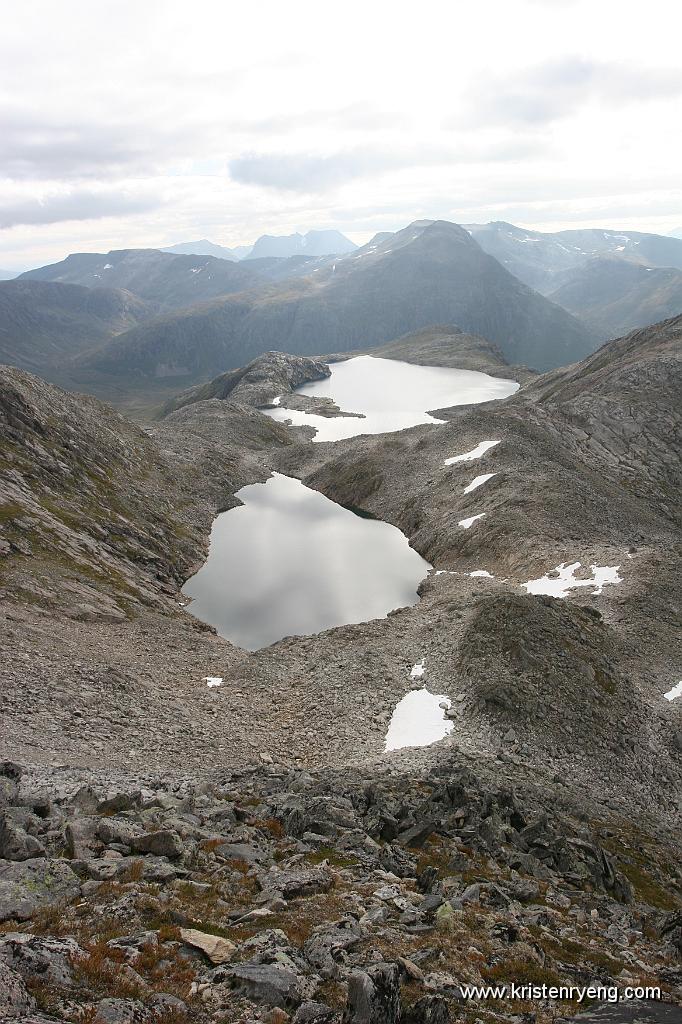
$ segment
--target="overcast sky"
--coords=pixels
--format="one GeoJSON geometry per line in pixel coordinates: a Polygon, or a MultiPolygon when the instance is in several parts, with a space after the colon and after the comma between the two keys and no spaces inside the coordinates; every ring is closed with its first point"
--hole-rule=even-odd
{"type": "Polygon", "coordinates": [[[682,225],[682,81],[680,0],[492,0],[435,2],[232,0],[59,0],[0,0],[0,268],[20,269],[60,259],[69,252],[170,244],[205,237],[228,246],[251,242],[260,234],[335,227],[362,243],[378,230],[394,230],[418,218],[444,218],[466,223],[501,219],[544,230],[591,225],[668,232],[682,225]]]}

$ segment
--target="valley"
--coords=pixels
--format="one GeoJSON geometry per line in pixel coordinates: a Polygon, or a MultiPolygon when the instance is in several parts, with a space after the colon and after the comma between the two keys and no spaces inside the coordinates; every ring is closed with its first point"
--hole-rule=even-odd
{"type": "MultiPolygon", "coordinates": [[[[134,985],[113,999],[151,1006],[152,992],[177,992],[192,1021],[217,1013],[236,1023],[273,1004],[291,1016],[319,1002],[330,1021],[352,1011],[360,983],[383,1012],[400,990],[417,1024],[458,1005],[456,977],[477,982],[490,976],[480,961],[462,959],[462,943],[478,943],[511,978],[521,955],[557,979],[636,977],[679,999],[676,922],[682,896],[677,868],[682,772],[681,704],[670,696],[680,677],[678,610],[679,459],[680,316],[609,343],[579,362],[541,374],[508,363],[498,347],[457,327],[432,326],[373,348],[324,357],[271,352],[179,393],[143,428],[95,398],[69,393],[21,369],[1,368],[2,512],[3,791],[10,794],[4,835],[38,854],[0,867],[0,911],[23,934],[49,906],[39,871],[61,872],[64,899],[77,892],[90,920],[103,913],[114,938],[162,920],[159,956],[186,948],[190,929],[236,946],[222,965],[191,967],[210,996],[196,1001],[169,968],[162,985],[135,959],[134,985]],[[315,945],[340,930],[353,936],[328,973],[315,945]],[[366,955],[387,945],[415,967],[394,969],[366,955]],[[49,792],[47,818],[20,815],[49,792]],[[54,844],[66,828],[71,851],[65,858],[54,844]],[[164,897],[152,920],[145,901],[164,897]]],[[[58,957],[59,934],[46,916],[43,933],[28,940],[41,956],[58,957]]],[[[41,1006],[50,1021],[73,989],[68,973],[41,1006]]],[[[5,964],[16,965],[18,938],[0,939],[5,964]]],[[[512,1020],[512,1004],[485,1009],[495,1021],[512,1020]]],[[[540,1007],[537,1021],[553,1021],[566,1005],[540,1007]]],[[[78,932],[87,960],[98,932],[78,932]]],[[[67,908],[62,934],[75,935],[75,919],[67,908]]]]}
{"type": "Polygon", "coordinates": [[[9,5],[0,36],[0,799],[0,1024],[682,1024],[682,258],[679,3],[650,0],[646,6],[573,0],[491,0],[484,4],[248,4],[64,0],[9,5]]]}

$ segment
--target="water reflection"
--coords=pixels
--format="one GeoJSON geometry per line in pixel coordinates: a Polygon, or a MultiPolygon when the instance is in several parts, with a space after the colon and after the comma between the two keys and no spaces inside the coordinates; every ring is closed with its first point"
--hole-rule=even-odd
{"type": "Polygon", "coordinates": [[[390,610],[417,602],[417,587],[431,566],[409,546],[403,533],[388,524],[360,517],[293,479],[277,473],[264,484],[247,485],[237,493],[244,505],[218,515],[212,527],[209,555],[202,569],[183,586],[183,593],[193,599],[187,610],[201,620],[214,626],[221,635],[240,646],[254,651],[288,635],[312,634],[334,626],[384,617],[390,610]]]}
{"type": "Polygon", "coordinates": [[[340,410],[364,414],[364,418],[350,417],[325,417],[280,407],[264,410],[270,417],[280,422],[288,420],[297,425],[309,425],[317,429],[314,441],[333,441],[361,434],[374,434],[398,430],[424,423],[444,422],[429,415],[428,410],[506,398],[520,387],[516,381],[499,379],[477,371],[418,365],[370,356],[360,356],[330,365],[331,377],[305,385],[297,390],[302,395],[333,398],[340,410]]]}

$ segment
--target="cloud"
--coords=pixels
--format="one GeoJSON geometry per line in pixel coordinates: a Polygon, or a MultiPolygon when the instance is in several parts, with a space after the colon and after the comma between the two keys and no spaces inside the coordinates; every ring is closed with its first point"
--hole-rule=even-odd
{"type": "Polygon", "coordinates": [[[189,126],[180,122],[169,128],[132,118],[113,124],[94,116],[89,119],[70,119],[5,104],[0,107],[0,135],[2,139],[2,172],[5,177],[16,180],[28,179],[53,180],[64,178],[104,178],[149,171],[169,159],[187,155],[199,141],[198,126],[189,126]]]}
{"type": "Polygon", "coordinates": [[[576,57],[567,57],[538,65],[523,72],[501,77],[481,79],[469,94],[467,119],[478,124],[541,126],[573,113],[579,106],[593,99],[610,105],[672,98],[682,94],[682,71],[675,68],[639,68],[617,62],[602,62],[576,57]]]}
{"type": "Polygon", "coordinates": [[[160,196],[142,193],[137,194],[120,190],[75,189],[71,191],[48,194],[43,198],[16,196],[0,197],[0,228],[7,228],[19,225],[45,225],[68,221],[96,220],[106,217],[139,213],[158,208],[165,202],[160,196]]]}
{"type": "Polygon", "coordinates": [[[317,193],[362,178],[372,178],[386,173],[427,167],[450,166],[490,161],[494,162],[519,161],[547,149],[546,141],[537,137],[506,137],[486,142],[464,140],[433,146],[383,148],[357,147],[329,155],[272,153],[243,155],[229,162],[229,172],[232,180],[238,183],[288,191],[317,193]]]}

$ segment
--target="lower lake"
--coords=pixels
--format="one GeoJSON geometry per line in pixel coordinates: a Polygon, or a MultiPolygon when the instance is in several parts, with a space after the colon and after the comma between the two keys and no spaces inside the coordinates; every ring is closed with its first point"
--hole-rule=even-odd
{"type": "Polygon", "coordinates": [[[384,617],[391,610],[417,603],[417,587],[431,565],[409,546],[406,537],[394,526],[355,514],[294,479],[275,473],[266,483],[245,486],[237,493],[243,505],[218,515],[213,524],[208,558],[202,568],[183,586],[183,593],[192,600],[187,610],[201,620],[215,627],[218,633],[240,647],[255,651],[286,636],[313,634],[332,627],[384,617]]]}

